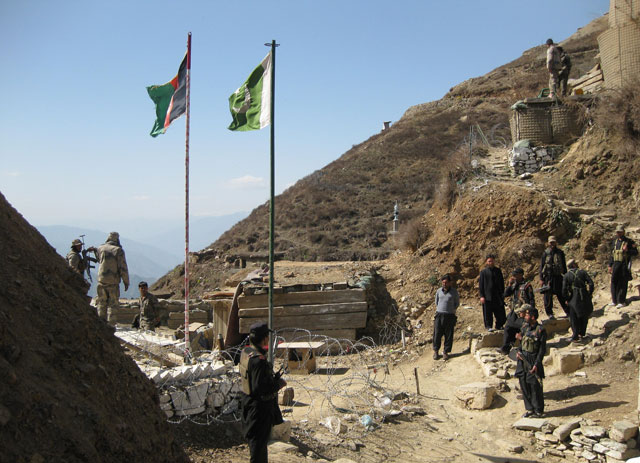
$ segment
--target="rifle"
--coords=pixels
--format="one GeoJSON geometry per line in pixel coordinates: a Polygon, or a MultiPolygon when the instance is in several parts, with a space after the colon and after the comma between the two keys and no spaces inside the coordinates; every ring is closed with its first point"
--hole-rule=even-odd
{"type": "Polygon", "coordinates": [[[98,261],[95,247],[90,247],[85,250],[84,234],[80,236],[82,243],[82,256],[84,267],[86,271],[87,275],[89,281],[92,282],[91,269],[95,268],[95,265],[91,265],[92,262],[97,263],[98,261]],[[95,257],[92,257],[87,254],[92,251],[95,257]]]}
{"type": "MultiPolygon", "coordinates": [[[[515,348],[510,351],[508,356],[513,360],[521,360],[527,372],[530,372],[533,367],[531,365],[522,354],[519,358],[517,354],[522,352],[521,348],[515,348]]],[[[534,376],[541,387],[544,383],[541,377],[535,372],[534,376]]]]}

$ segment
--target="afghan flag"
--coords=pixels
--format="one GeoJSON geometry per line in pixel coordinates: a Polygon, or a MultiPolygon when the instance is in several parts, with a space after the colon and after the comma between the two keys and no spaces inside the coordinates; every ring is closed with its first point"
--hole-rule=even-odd
{"type": "Polygon", "coordinates": [[[156,114],[157,118],[150,134],[153,137],[165,133],[171,123],[186,112],[186,87],[187,65],[187,58],[188,54],[186,54],[179,68],[178,74],[170,81],[162,85],[155,85],[147,87],[147,91],[150,97],[156,105],[156,114]]]}
{"type": "Polygon", "coordinates": [[[272,62],[270,52],[264,59],[258,67],[256,67],[244,84],[235,91],[229,98],[229,105],[233,121],[228,129],[234,131],[242,131],[259,130],[269,125],[271,118],[270,110],[271,98],[272,62]]]}

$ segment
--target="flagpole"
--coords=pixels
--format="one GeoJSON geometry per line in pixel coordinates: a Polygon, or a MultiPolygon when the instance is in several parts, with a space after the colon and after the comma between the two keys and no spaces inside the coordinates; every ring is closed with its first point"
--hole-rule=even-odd
{"type": "MultiPolygon", "coordinates": [[[[275,187],[275,106],[275,52],[278,45],[273,39],[270,44],[264,44],[271,47],[271,87],[270,91],[271,95],[270,102],[270,203],[269,226],[269,273],[268,318],[268,329],[273,330],[273,293],[274,271],[274,229],[275,207],[274,195],[275,187]]],[[[269,341],[268,360],[272,365],[274,362],[274,333],[270,330],[269,335],[269,341]]]]}
{"type": "Polygon", "coordinates": [[[191,32],[188,33],[187,54],[186,87],[186,128],[185,151],[185,252],[184,275],[185,313],[184,332],[185,346],[184,357],[186,365],[191,363],[190,354],[189,325],[189,139],[190,117],[190,80],[191,58],[191,32]]]}

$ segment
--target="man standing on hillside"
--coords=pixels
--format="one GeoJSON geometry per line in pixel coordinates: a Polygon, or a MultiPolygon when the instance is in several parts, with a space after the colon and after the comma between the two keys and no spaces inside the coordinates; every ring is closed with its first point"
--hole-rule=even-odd
{"type": "Polygon", "coordinates": [[[557,96],[557,90],[559,82],[559,73],[561,66],[561,60],[560,53],[556,45],[550,37],[546,42],[547,50],[546,66],[550,75],[549,80],[549,88],[550,90],[549,97],[554,98],[557,96]]]}
{"type": "Polygon", "coordinates": [[[557,49],[560,55],[560,69],[558,74],[559,82],[560,92],[562,96],[566,96],[568,92],[568,82],[569,76],[571,69],[572,64],[571,63],[570,57],[566,51],[562,47],[558,46],[557,49]]]}
{"type": "Polygon", "coordinates": [[[592,296],[594,289],[594,282],[586,271],[579,269],[577,262],[571,258],[567,264],[568,270],[563,279],[563,295],[568,302],[570,310],[570,316],[572,332],[571,342],[578,341],[585,337],[588,320],[593,311],[592,296]]]}
{"type": "Polygon", "coordinates": [[[479,285],[480,301],[483,307],[484,326],[489,331],[493,331],[493,320],[495,315],[495,329],[502,329],[506,319],[504,304],[504,278],[501,270],[495,266],[495,256],[491,254],[486,256],[485,267],[480,273],[479,280],[479,285]]]}
{"type": "Polygon", "coordinates": [[[522,392],[526,410],[524,416],[542,417],[544,412],[544,397],[542,381],[545,375],[542,361],[546,351],[547,332],[537,320],[538,316],[538,310],[531,308],[525,314],[525,322],[521,330],[517,335],[517,339],[521,340],[521,346],[517,354],[517,367],[514,375],[519,378],[520,387],[522,392]]]}
{"type": "Polygon", "coordinates": [[[626,299],[628,283],[632,278],[631,269],[631,263],[632,257],[638,254],[637,246],[634,241],[625,236],[625,231],[623,226],[619,225],[616,229],[616,239],[613,240],[611,254],[609,258],[608,270],[611,275],[611,289],[612,301],[610,305],[616,305],[617,308],[623,307],[626,303],[626,299]]]}
{"type": "Polygon", "coordinates": [[[99,264],[97,292],[97,300],[98,314],[101,318],[111,322],[112,316],[112,310],[119,307],[119,287],[121,279],[124,284],[125,292],[129,286],[129,277],[125,254],[120,244],[118,232],[111,232],[108,237],[105,243],[98,248],[97,253],[99,264]]]}
{"type": "Polygon", "coordinates": [[[435,300],[436,310],[434,321],[433,348],[434,352],[433,357],[436,361],[439,357],[439,351],[442,337],[444,337],[443,360],[448,360],[453,345],[454,329],[457,319],[455,314],[460,302],[459,296],[456,288],[452,288],[452,283],[450,275],[446,274],[441,279],[442,286],[436,292],[435,300]]]}
{"type": "Polygon", "coordinates": [[[567,272],[565,256],[564,252],[557,247],[557,239],[553,236],[548,237],[548,246],[542,254],[540,266],[540,284],[545,290],[543,292],[545,312],[549,318],[555,318],[553,312],[553,296],[556,296],[567,317],[569,316],[569,311],[562,293],[562,289],[563,275],[567,272]]]}

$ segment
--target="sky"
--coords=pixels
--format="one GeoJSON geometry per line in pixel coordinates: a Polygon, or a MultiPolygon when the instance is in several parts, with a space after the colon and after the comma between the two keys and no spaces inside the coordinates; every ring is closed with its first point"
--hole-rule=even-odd
{"type": "Polygon", "coordinates": [[[173,122],[166,134],[153,138],[149,135],[155,118],[154,107],[146,92],[146,86],[165,83],[175,76],[185,52],[188,32],[192,33],[190,153],[190,216],[217,216],[250,210],[269,199],[269,129],[251,132],[231,132],[228,99],[269,51],[263,44],[277,40],[275,110],[276,194],[341,156],[344,152],[380,131],[383,121],[397,121],[410,106],[441,98],[454,84],[481,75],[520,56],[524,50],[544,43],[549,36],[559,42],[608,10],[609,0],[445,0],[322,0],[238,1],[206,0],[175,1],[5,0],[0,3],[0,87],[4,89],[0,120],[0,192],[33,225],[102,226],[136,220],[150,225],[165,220],[184,221],[185,183],[185,116],[173,122]]]}

